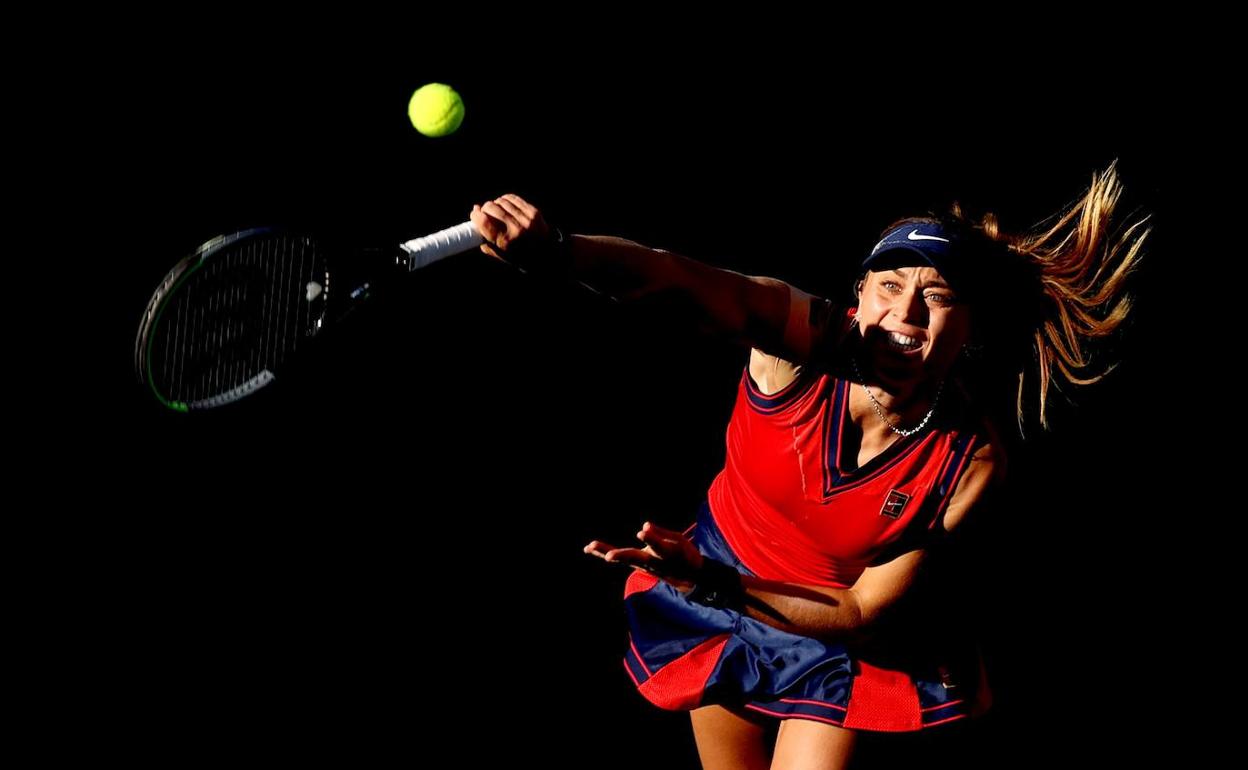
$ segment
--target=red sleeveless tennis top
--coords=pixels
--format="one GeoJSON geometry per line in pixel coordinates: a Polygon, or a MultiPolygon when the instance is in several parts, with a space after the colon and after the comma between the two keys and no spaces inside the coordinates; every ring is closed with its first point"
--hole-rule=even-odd
{"type": "Polygon", "coordinates": [[[861,468],[854,468],[856,452],[840,450],[849,421],[849,388],[857,385],[826,372],[803,370],[793,382],[776,394],[764,395],[745,369],[739,386],[737,400],[728,426],[726,463],[707,493],[710,510],[725,539],[746,568],[761,578],[804,584],[849,588],[868,565],[909,542],[917,542],[940,524],[941,517],[974,451],[987,438],[954,397],[938,406],[929,427],[914,436],[901,437],[861,468]]]}

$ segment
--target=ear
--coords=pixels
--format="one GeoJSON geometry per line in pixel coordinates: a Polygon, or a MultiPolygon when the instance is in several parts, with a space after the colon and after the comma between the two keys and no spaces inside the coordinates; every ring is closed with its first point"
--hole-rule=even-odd
{"type": "Polygon", "coordinates": [[[860,277],[856,282],[854,288],[854,293],[857,298],[861,300],[862,289],[863,291],[864,279],[860,277]]]}

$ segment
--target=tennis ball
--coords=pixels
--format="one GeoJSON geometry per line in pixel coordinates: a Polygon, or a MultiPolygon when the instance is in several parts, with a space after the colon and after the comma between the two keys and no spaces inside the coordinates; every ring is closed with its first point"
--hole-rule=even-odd
{"type": "Polygon", "coordinates": [[[422,134],[429,137],[442,137],[455,132],[462,123],[465,110],[463,102],[459,94],[448,85],[437,83],[430,83],[414,91],[408,106],[408,115],[414,127],[422,134]]]}

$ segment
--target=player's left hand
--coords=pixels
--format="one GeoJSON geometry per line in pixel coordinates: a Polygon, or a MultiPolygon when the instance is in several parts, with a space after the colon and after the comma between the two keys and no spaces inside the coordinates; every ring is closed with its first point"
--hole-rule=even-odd
{"type": "Polygon", "coordinates": [[[649,572],[670,583],[680,591],[690,591],[693,587],[695,577],[702,566],[704,557],[690,539],[681,533],[646,522],[636,536],[646,545],[640,548],[619,548],[595,539],[584,547],[584,552],[612,563],[620,563],[649,572]]]}

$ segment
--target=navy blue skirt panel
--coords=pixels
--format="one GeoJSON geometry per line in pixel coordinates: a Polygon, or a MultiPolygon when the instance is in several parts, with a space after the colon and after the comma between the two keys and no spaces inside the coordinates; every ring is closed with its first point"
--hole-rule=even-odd
{"type": "MultiPolygon", "coordinates": [[[[894,655],[873,655],[872,649],[791,634],[731,610],[712,608],[687,600],[684,594],[649,573],[636,569],[627,580],[625,595],[630,643],[623,663],[642,696],[664,709],[686,710],[712,704],[741,708],[780,718],[804,718],[859,729],[905,732],[957,720],[986,709],[989,697],[979,655],[954,666],[944,657],[937,663],[899,662],[894,655]]],[[[753,574],[737,559],[716,525],[707,503],[702,502],[695,525],[687,533],[703,554],[735,567],[744,574],[753,574]]]]}

